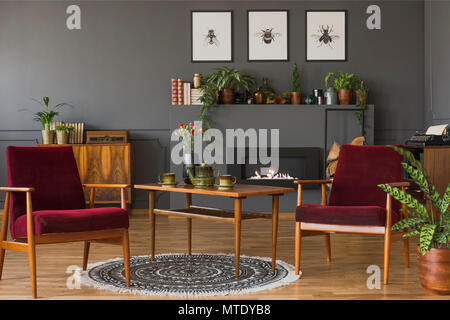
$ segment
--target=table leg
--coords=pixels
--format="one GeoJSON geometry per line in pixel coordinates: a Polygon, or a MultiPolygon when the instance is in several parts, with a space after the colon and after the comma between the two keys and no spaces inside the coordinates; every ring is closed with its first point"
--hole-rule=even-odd
{"type": "Polygon", "coordinates": [[[149,207],[150,223],[150,227],[151,243],[150,241],[151,250],[152,260],[154,260],[155,252],[155,216],[154,212],[155,204],[155,191],[149,191],[149,207]]]}
{"type": "MultiPolygon", "coordinates": [[[[187,230],[188,248],[188,255],[191,255],[192,241],[192,218],[187,218],[187,230]]],[[[186,208],[188,208],[191,206],[192,202],[192,194],[186,193],[186,208]]]]}
{"type": "Polygon", "coordinates": [[[278,226],[279,201],[279,196],[277,195],[273,195],[272,198],[272,269],[273,273],[275,271],[276,263],[277,238],[278,226]]]}
{"type": "Polygon", "coordinates": [[[234,206],[235,210],[235,222],[234,220],[235,228],[235,270],[236,278],[239,278],[239,267],[240,251],[241,229],[241,225],[242,203],[242,199],[236,197],[234,206]]]}

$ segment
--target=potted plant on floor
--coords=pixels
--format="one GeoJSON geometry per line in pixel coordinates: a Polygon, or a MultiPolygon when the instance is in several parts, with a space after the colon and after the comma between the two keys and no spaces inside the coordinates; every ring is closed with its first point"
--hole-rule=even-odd
{"type": "Polygon", "coordinates": [[[391,229],[398,230],[406,229],[410,231],[403,237],[419,236],[419,244],[417,248],[418,269],[420,281],[423,287],[428,291],[438,294],[450,294],[450,246],[449,242],[450,228],[450,184],[449,184],[442,198],[430,181],[421,162],[416,160],[410,151],[394,146],[390,146],[405,157],[408,161],[401,164],[424,194],[429,205],[424,205],[405,191],[387,184],[381,184],[378,186],[408,208],[406,211],[408,218],[400,220],[391,229]]]}
{"type": "Polygon", "coordinates": [[[299,72],[297,64],[294,64],[293,72],[292,77],[292,91],[290,95],[291,104],[300,104],[301,102],[301,94],[300,79],[299,72]]]}
{"type": "Polygon", "coordinates": [[[334,87],[338,92],[339,103],[342,105],[347,105],[352,103],[353,93],[354,86],[358,82],[358,78],[354,74],[338,72],[335,76],[334,83],[334,87]]]}
{"type": "Polygon", "coordinates": [[[68,144],[69,140],[69,136],[71,131],[73,131],[74,127],[70,126],[62,125],[58,125],[60,126],[56,126],[56,136],[57,144],[68,144]]]}
{"type": "MultiPolygon", "coordinates": [[[[49,97],[43,97],[42,102],[36,99],[31,99],[38,103],[42,106],[43,110],[33,113],[34,120],[41,123],[43,127],[42,134],[43,144],[54,144],[55,131],[51,129],[51,124],[55,116],[59,115],[58,109],[64,106],[72,106],[67,103],[61,103],[57,104],[53,107],[49,106],[50,101],[49,97]]],[[[26,109],[22,109],[18,111],[30,111],[26,109]]]]}

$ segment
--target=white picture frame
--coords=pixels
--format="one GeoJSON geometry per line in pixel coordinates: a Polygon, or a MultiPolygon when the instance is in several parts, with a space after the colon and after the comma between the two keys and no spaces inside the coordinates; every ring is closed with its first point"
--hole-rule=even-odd
{"type": "Polygon", "coordinates": [[[289,61],[289,10],[247,10],[247,26],[248,48],[248,61],[289,61]]]}
{"type": "Polygon", "coordinates": [[[306,61],[347,61],[347,10],[307,10],[305,18],[306,26],[305,30],[306,34],[306,61]]]}
{"type": "Polygon", "coordinates": [[[232,43],[233,41],[233,31],[232,27],[233,15],[233,11],[191,11],[191,62],[233,62],[233,56],[232,43]]]}

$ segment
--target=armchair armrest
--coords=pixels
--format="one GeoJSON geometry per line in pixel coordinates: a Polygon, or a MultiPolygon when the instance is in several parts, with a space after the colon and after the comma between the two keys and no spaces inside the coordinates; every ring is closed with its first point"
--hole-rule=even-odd
{"type": "Polygon", "coordinates": [[[32,187],[0,187],[0,191],[11,192],[33,192],[35,189],[32,187]]]}
{"type": "Polygon", "coordinates": [[[121,193],[121,207],[122,209],[126,209],[125,189],[126,189],[132,186],[129,184],[83,184],[84,187],[91,188],[90,192],[89,207],[93,209],[95,202],[94,198],[95,196],[95,189],[98,188],[119,188],[121,193]]]}
{"type": "Polygon", "coordinates": [[[294,180],[294,184],[298,184],[297,205],[297,206],[301,206],[302,204],[302,185],[305,184],[321,184],[322,198],[321,204],[324,205],[328,204],[327,203],[326,186],[326,184],[331,183],[332,183],[332,180],[326,179],[328,180],[294,180]]]}
{"type": "Polygon", "coordinates": [[[414,183],[410,181],[399,181],[401,182],[397,182],[385,183],[390,186],[395,187],[401,188],[414,186],[414,183]]]}
{"type": "Polygon", "coordinates": [[[84,187],[93,188],[120,188],[122,189],[131,187],[131,185],[129,184],[100,184],[96,183],[98,184],[83,184],[84,187]]]}
{"type": "Polygon", "coordinates": [[[301,185],[302,184],[325,184],[332,183],[332,180],[294,180],[294,183],[297,184],[301,185]]]}

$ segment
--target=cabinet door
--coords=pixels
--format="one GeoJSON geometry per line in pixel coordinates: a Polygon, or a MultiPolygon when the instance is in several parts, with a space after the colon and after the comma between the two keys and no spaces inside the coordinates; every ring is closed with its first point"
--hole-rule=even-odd
{"type": "Polygon", "coordinates": [[[445,191],[450,181],[450,147],[424,147],[424,166],[426,170],[430,177],[431,181],[435,186],[438,192],[442,195],[445,191]]]}
{"type": "MultiPolygon", "coordinates": [[[[85,169],[80,170],[83,183],[103,183],[105,184],[112,183],[131,184],[131,168],[130,159],[131,155],[130,144],[126,144],[112,145],[84,145],[82,156],[85,169]]],[[[95,196],[96,203],[120,203],[120,189],[113,189],[97,188],[95,196]]],[[[131,198],[131,190],[128,190],[127,196],[127,200],[130,204],[131,198]]],[[[86,199],[89,199],[88,190],[86,190],[86,199]]]]}

